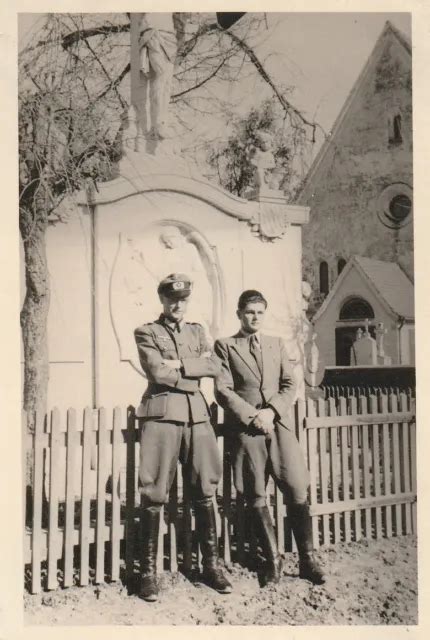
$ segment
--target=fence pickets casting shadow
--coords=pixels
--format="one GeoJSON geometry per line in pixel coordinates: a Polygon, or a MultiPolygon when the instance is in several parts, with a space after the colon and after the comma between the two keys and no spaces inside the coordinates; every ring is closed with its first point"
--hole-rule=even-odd
{"type": "MultiPolygon", "coordinates": [[[[33,462],[31,504],[26,505],[27,518],[24,545],[27,585],[32,594],[45,589],[124,579],[131,581],[139,564],[140,495],[138,489],[139,430],[133,406],[112,411],[87,409],[80,415],[72,408],[63,416],[56,408],[46,415],[36,415],[35,433],[27,433],[27,418],[23,416],[24,457],[30,455],[33,462]]],[[[295,403],[296,431],[310,470],[310,495],[314,547],[369,538],[391,537],[416,532],[416,443],[415,404],[411,395],[402,393],[332,398],[295,403]]],[[[243,503],[234,488],[227,440],[223,437],[222,410],[215,407],[214,413],[220,453],[223,458],[223,474],[215,500],[221,558],[228,564],[232,561],[243,563],[256,557],[257,545],[243,503]]],[[[158,570],[189,571],[199,566],[200,558],[196,541],[194,516],[179,465],[170,496],[161,519],[158,570]]],[[[295,550],[282,493],[270,478],[267,488],[267,495],[280,550],[295,550]]]]}

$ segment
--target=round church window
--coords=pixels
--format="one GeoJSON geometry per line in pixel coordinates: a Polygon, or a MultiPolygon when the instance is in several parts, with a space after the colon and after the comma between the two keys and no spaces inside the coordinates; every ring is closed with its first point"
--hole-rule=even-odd
{"type": "Polygon", "coordinates": [[[406,219],[410,212],[412,207],[412,203],[410,199],[407,195],[403,194],[399,194],[394,197],[389,204],[389,213],[391,214],[391,218],[394,223],[400,224],[406,219]]]}
{"type": "Polygon", "coordinates": [[[386,227],[393,229],[397,229],[409,223],[412,217],[413,202],[412,189],[406,183],[396,183],[385,188],[378,198],[377,207],[377,213],[380,220],[386,227]]]}

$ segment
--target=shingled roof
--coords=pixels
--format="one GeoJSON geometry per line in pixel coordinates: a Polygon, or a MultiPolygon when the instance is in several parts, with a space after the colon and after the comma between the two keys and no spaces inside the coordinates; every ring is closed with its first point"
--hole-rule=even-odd
{"type": "Polygon", "coordinates": [[[356,268],[378,297],[394,315],[410,320],[414,319],[415,315],[414,308],[414,285],[402,270],[397,263],[378,260],[361,256],[353,256],[344,268],[322,305],[313,318],[314,321],[324,313],[342,283],[352,269],[356,268]]]}
{"type": "Polygon", "coordinates": [[[408,319],[414,318],[414,286],[402,270],[397,263],[378,260],[356,255],[354,258],[356,262],[394,313],[408,319]]]}

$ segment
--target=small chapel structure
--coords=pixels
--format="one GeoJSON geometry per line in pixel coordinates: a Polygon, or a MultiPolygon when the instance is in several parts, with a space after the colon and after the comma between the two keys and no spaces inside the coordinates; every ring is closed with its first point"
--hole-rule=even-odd
{"type": "Polygon", "coordinates": [[[415,355],[414,286],[398,264],[354,255],[349,261],[313,319],[314,330],[317,335],[321,358],[327,366],[347,367],[352,366],[372,366],[415,365],[415,355]]]}

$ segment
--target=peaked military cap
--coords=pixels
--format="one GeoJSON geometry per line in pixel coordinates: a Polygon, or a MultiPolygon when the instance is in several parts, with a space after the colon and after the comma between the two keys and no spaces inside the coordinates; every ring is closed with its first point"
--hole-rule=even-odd
{"type": "Polygon", "coordinates": [[[157,290],[159,294],[167,296],[174,299],[185,299],[191,294],[192,286],[192,281],[186,274],[180,273],[175,273],[169,275],[160,282],[157,290]]]}

